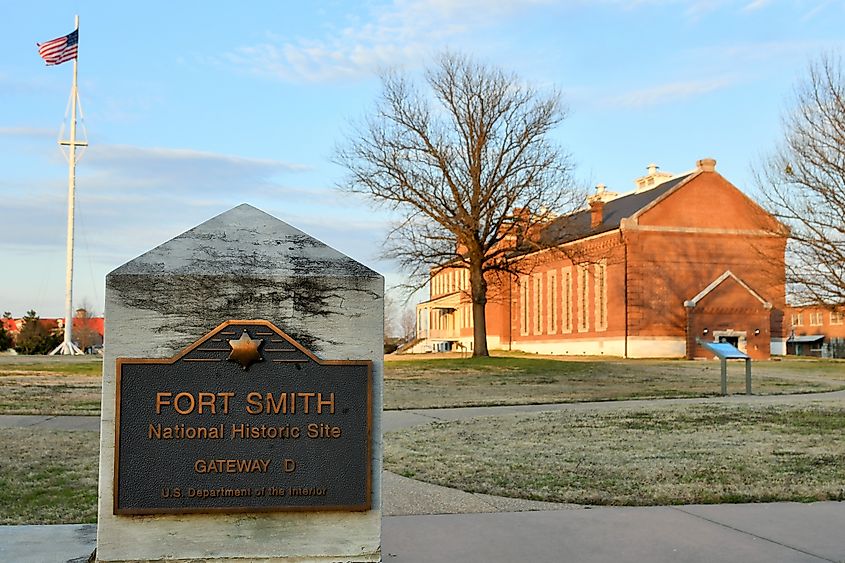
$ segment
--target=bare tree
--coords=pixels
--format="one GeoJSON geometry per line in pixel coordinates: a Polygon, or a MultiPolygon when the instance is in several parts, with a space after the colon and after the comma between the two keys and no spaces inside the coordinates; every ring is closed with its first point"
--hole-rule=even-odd
{"type": "Polygon", "coordinates": [[[86,300],[82,304],[76,311],[74,319],[73,336],[80,349],[85,353],[89,353],[94,346],[102,344],[101,336],[95,327],[94,322],[96,316],[92,311],[90,305],[86,300]]]}
{"type": "Polygon", "coordinates": [[[410,342],[414,340],[416,336],[416,312],[414,307],[406,307],[403,310],[399,321],[401,336],[405,342],[410,342]]]}
{"type": "Polygon", "coordinates": [[[487,273],[513,271],[514,262],[507,260],[515,244],[539,243],[540,237],[532,237],[554,214],[568,209],[575,199],[569,174],[569,157],[550,141],[549,134],[566,116],[558,92],[543,94],[513,75],[458,54],[441,55],[425,74],[425,90],[401,73],[387,73],[382,76],[382,92],[374,112],[355,128],[347,143],[338,149],[336,161],[347,169],[349,175],[342,188],[350,192],[363,194],[397,212],[401,218],[393,227],[385,244],[385,256],[399,262],[422,287],[431,272],[446,267],[468,268],[474,331],[473,356],[487,356],[486,327],[487,273]]]}
{"type": "Polygon", "coordinates": [[[755,172],[758,186],[763,194],[765,205],[789,229],[786,262],[786,279],[791,293],[801,301],[836,305],[845,303],[845,81],[841,58],[832,55],[822,57],[810,65],[808,75],[797,87],[792,106],[784,119],[784,138],[780,145],[755,172]]]}

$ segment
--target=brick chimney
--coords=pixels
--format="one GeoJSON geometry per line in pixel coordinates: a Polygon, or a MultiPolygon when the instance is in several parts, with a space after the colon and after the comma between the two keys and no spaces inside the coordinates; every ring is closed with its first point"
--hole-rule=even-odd
{"type": "Polygon", "coordinates": [[[712,158],[706,158],[704,159],[698,160],[696,164],[699,171],[708,172],[715,172],[716,166],[716,160],[712,158]]]}
{"type": "Polygon", "coordinates": [[[591,223],[591,228],[597,228],[603,221],[603,210],[606,203],[599,197],[593,197],[589,200],[591,223]]]}

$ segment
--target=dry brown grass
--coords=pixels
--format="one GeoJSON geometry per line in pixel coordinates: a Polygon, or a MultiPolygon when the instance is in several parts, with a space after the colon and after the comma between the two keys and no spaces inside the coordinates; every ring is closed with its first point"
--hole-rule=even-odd
{"type": "Polygon", "coordinates": [[[96,522],[96,513],[99,439],[97,432],[35,430],[31,429],[0,429],[0,444],[4,453],[0,458],[0,524],[47,524],[96,522]]]}
{"type": "MultiPolygon", "coordinates": [[[[432,359],[416,357],[391,358],[385,365],[385,408],[394,409],[527,404],[616,400],[623,399],[716,396],[720,390],[720,364],[714,361],[654,360],[633,360],[520,356],[466,359],[454,356],[432,359]]],[[[755,394],[776,394],[830,391],[845,388],[845,361],[789,360],[753,363],[753,388],[755,394]]],[[[744,393],[744,363],[729,363],[729,393],[744,393]]]]}
{"type": "Polygon", "coordinates": [[[40,371],[30,371],[3,369],[0,375],[0,414],[57,414],[80,415],[98,415],[100,411],[101,391],[101,379],[99,375],[54,373],[48,370],[40,371]]]}
{"type": "MultiPolygon", "coordinates": [[[[623,399],[716,396],[719,392],[720,367],[717,361],[625,360],[603,358],[571,358],[516,355],[489,358],[463,359],[454,355],[433,359],[428,354],[423,358],[416,356],[387,357],[385,368],[385,409],[396,409],[527,404],[615,400],[623,399]]],[[[101,361],[89,358],[13,358],[0,358],[0,414],[50,414],[95,415],[100,413],[101,361]]],[[[807,393],[845,389],[845,361],[788,360],[753,363],[754,393],[761,394],[807,393]]],[[[744,393],[744,365],[732,362],[729,368],[729,393],[744,393]]]]}
{"type": "Polygon", "coordinates": [[[712,404],[646,408],[605,412],[554,412],[473,419],[414,428],[386,435],[385,468],[409,477],[473,492],[547,501],[607,505],[633,505],[824,500],[845,498],[845,401],[805,406],[763,406],[712,404]]]}

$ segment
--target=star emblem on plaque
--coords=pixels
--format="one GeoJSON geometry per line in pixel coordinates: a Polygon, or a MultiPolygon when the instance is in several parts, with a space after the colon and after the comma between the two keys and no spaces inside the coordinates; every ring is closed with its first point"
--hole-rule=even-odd
{"type": "Polygon", "coordinates": [[[252,339],[245,329],[244,329],[239,339],[228,340],[228,343],[231,348],[231,352],[227,358],[228,361],[232,361],[240,364],[245,372],[253,363],[263,361],[259,349],[265,339],[252,339]]]}

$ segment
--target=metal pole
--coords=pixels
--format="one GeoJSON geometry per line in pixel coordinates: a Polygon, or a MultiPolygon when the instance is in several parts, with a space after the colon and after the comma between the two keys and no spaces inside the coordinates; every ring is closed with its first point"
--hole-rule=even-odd
{"type": "Polygon", "coordinates": [[[727,393],[727,360],[723,358],[720,360],[721,364],[721,395],[726,397],[727,393]]]}
{"type": "Polygon", "coordinates": [[[752,395],[751,371],[751,359],[747,358],[745,361],[746,381],[746,395],[752,395]]]}
{"type": "MultiPolygon", "coordinates": [[[[77,83],[78,55],[73,61],[73,77],[71,95],[71,111],[70,134],[69,142],[60,141],[60,143],[69,145],[68,205],[67,224],[66,263],[66,289],[64,339],[62,344],[50,353],[69,354],[73,355],[82,353],[72,342],[73,305],[72,298],[73,272],[74,230],[75,202],[75,171],[77,142],[76,137],[76,114],[78,98],[77,83]]],[[[75,29],[79,30],[79,17],[78,14],[75,18],[75,29]]]]}

